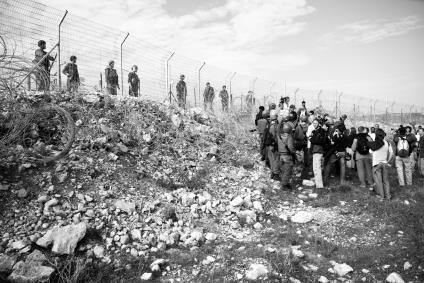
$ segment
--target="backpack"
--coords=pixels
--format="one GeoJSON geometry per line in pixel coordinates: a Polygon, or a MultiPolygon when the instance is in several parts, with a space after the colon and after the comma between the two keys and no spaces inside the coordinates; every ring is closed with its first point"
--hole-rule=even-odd
{"type": "Polygon", "coordinates": [[[270,131],[270,123],[267,123],[267,125],[264,131],[264,143],[263,141],[264,146],[271,146],[275,144],[276,143],[274,138],[270,131]]]}
{"type": "Polygon", "coordinates": [[[370,147],[368,145],[368,140],[366,136],[359,136],[357,142],[357,152],[362,155],[367,155],[369,153],[370,147]]]}
{"type": "Polygon", "coordinates": [[[401,137],[403,138],[399,138],[399,140],[397,144],[397,155],[402,158],[408,157],[409,155],[409,144],[405,137],[401,137]]]}

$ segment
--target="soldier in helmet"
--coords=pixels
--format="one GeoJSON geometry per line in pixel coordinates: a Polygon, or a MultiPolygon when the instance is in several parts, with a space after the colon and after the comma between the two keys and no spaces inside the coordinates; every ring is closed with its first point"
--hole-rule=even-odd
{"type": "Polygon", "coordinates": [[[186,103],[187,90],[185,80],[184,82],[185,77],[182,73],[180,76],[180,80],[177,84],[176,87],[178,103],[178,106],[185,109],[186,103]]]}
{"type": "Polygon", "coordinates": [[[133,65],[132,68],[132,73],[131,71],[128,75],[129,91],[129,95],[131,96],[138,97],[139,94],[140,80],[137,74],[138,68],[138,66],[137,65],[133,65]]]}
{"type": "Polygon", "coordinates": [[[305,116],[301,116],[298,124],[295,129],[294,138],[295,142],[296,156],[299,157],[298,160],[299,162],[303,162],[302,175],[306,176],[308,172],[309,163],[308,162],[308,157],[307,136],[307,132],[308,128],[307,117],[305,116]]]}
{"type": "Polygon", "coordinates": [[[49,55],[46,56],[47,53],[45,50],[46,48],[46,42],[43,40],[39,40],[38,45],[39,49],[35,50],[35,58],[33,62],[39,65],[36,74],[36,78],[38,89],[36,90],[41,91],[48,91],[50,88],[50,61],[55,61],[55,58],[49,55]],[[44,58],[45,55],[46,57],[44,58]]]}
{"type": "Polygon", "coordinates": [[[278,128],[277,136],[278,150],[280,156],[281,176],[281,183],[282,189],[288,190],[292,189],[290,183],[293,173],[294,161],[295,152],[293,136],[292,134],[293,128],[292,124],[285,117],[280,124],[278,128]]]}

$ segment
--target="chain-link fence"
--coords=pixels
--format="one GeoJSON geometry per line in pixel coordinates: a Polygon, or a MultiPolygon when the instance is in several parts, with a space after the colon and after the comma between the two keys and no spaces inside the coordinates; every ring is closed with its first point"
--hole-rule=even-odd
{"type": "MultiPolygon", "coordinates": [[[[213,66],[201,60],[192,59],[159,47],[125,32],[96,23],[68,12],[50,7],[40,3],[28,0],[1,0],[0,5],[0,35],[13,40],[13,53],[32,60],[39,40],[44,40],[48,43],[47,50],[59,42],[51,72],[51,88],[65,89],[66,79],[59,73],[72,55],[76,55],[82,86],[103,91],[106,85],[104,75],[105,69],[109,61],[113,60],[119,77],[120,90],[117,95],[129,96],[128,74],[133,65],[138,65],[139,69],[141,97],[159,101],[172,101],[176,95],[175,88],[181,74],[185,75],[187,87],[187,101],[190,106],[203,106],[203,93],[206,82],[210,82],[216,92],[214,104],[215,109],[220,109],[219,91],[225,84],[230,95],[230,111],[254,112],[259,105],[266,105],[271,102],[278,103],[281,96],[289,96],[292,104],[299,106],[304,99],[308,109],[320,107],[330,114],[336,117],[347,114],[354,123],[409,123],[413,121],[423,122],[423,106],[409,105],[346,94],[339,91],[311,90],[281,82],[277,82],[239,73],[235,70],[228,70],[219,66],[213,66]],[[252,91],[252,96],[247,95],[252,91]]],[[[35,88],[35,83],[28,79],[27,88],[35,88]]]]}

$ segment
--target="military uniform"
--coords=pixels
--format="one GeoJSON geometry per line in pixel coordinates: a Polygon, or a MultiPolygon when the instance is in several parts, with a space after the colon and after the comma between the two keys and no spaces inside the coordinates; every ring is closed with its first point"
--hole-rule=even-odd
{"type": "Polygon", "coordinates": [[[185,109],[186,104],[186,100],[187,92],[186,83],[182,80],[181,80],[177,83],[176,87],[178,103],[178,106],[185,109]]]}
{"type": "Polygon", "coordinates": [[[219,95],[221,99],[222,107],[222,111],[224,112],[228,112],[228,108],[229,96],[227,90],[221,90],[219,94],[219,95]]]}

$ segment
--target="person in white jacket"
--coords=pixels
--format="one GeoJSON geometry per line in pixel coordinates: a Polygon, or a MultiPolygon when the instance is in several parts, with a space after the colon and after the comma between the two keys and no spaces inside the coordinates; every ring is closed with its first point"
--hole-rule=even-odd
{"type": "Polygon", "coordinates": [[[376,137],[374,142],[369,136],[368,145],[373,152],[372,157],[373,172],[373,176],[377,193],[381,199],[385,199],[390,200],[391,198],[390,185],[388,175],[389,166],[390,168],[389,162],[393,157],[394,153],[392,148],[385,139],[385,132],[381,129],[376,129],[376,137]]]}

